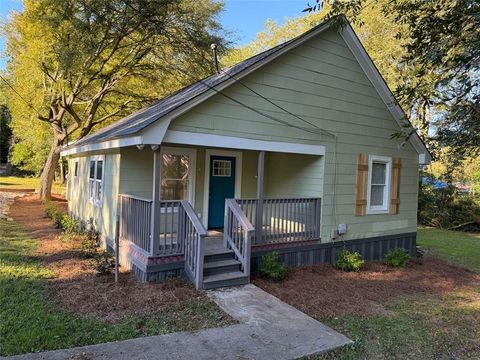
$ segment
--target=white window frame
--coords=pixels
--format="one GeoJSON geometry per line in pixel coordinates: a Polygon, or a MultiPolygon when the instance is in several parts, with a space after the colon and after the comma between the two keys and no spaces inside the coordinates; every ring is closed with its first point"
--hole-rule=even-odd
{"type": "Polygon", "coordinates": [[[79,160],[77,159],[75,159],[73,163],[73,179],[76,184],[78,182],[80,167],[79,160]]]}
{"type": "MultiPolygon", "coordinates": [[[[185,155],[189,156],[190,160],[188,176],[188,198],[185,200],[189,201],[193,208],[194,205],[195,193],[195,186],[196,164],[196,149],[189,148],[171,147],[162,146],[160,152],[160,156],[162,160],[161,167],[162,169],[163,161],[163,154],[181,155],[185,155]]],[[[161,171],[161,175],[160,187],[161,183],[164,179],[162,172],[161,171]]],[[[164,201],[170,201],[169,199],[164,201]]]]}
{"type": "Polygon", "coordinates": [[[105,171],[105,155],[97,155],[89,157],[88,162],[88,196],[90,202],[98,207],[102,207],[104,187],[105,171]],[[102,161],[102,177],[99,181],[97,178],[97,161],[102,161]],[[92,180],[90,177],[90,170],[92,161],[96,162],[95,163],[94,168],[94,176],[92,180]],[[98,198],[96,197],[98,192],[97,190],[98,183],[101,183],[101,191],[98,198]],[[93,181],[94,183],[93,188],[89,185],[93,181]],[[92,189],[92,192],[89,190],[92,189]]]}
{"type": "Polygon", "coordinates": [[[369,155],[368,172],[367,204],[367,214],[388,214],[390,206],[391,178],[392,166],[392,158],[383,156],[369,155]],[[384,200],[382,205],[371,205],[371,193],[372,183],[373,167],[373,163],[384,163],[386,167],[384,195],[384,200]]]}

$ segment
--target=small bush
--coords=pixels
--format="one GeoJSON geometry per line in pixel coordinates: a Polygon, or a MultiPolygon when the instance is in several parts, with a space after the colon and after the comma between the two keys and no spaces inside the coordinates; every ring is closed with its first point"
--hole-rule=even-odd
{"type": "Polygon", "coordinates": [[[73,219],[69,216],[64,214],[61,220],[61,229],[67,234],[80,234],[80,225],[79,221],[73,219]]]}
{"type": "Polygon", "coordinates": [[[54,214],[59,212],[59,211],[58,207],[54,204],[49,202],[46,202],[45,205],[45,213],[48,218],[52,219],[54,218],[54,214]]]}
{"type": "Polygon", "coordinates": [[[81,248],[82,254],[84,258],[94,258],[97,253],[97,249],[99,245],[99,238],[98,233],[94,230],[88,230],[90,231],[86,232],[84,236],[81,244],[81,248]]]}
{"type": "Polygon", "coordinates": [[[337,257],[336,266],[340,269],[344,271],[353,271],[358,272],[364,266],[364,262],[361,255],[359,252],[352,252],[347,250],[343,250],[338,253],[337,257]]]}
{"type": "Polygon", "coordinates": [[[284,280],[287,276],[288,271],[287,266],[280,261],[279,256],[279,251],[275,251],[270,253],[263,256],[261,261],[260,272],[261,275],[274,281],[277,282],[284,280]]]}
{"type": "Polygon", "coordinates": [[[115,268],[115,259],[111,254],[106,251],[103,251],[96,253],[94,257],[95,268],[98,274],[110,274],[115,268]]]}
{"type": "Polygon", "coordinates": [[[411,257],[408,252],[408,251],[402,248],[395,248],[391,250],[390,250],[384,259],[384,263],[388,266],[393,267],[404,267],[410,262],[411,258],[411,257]]]}

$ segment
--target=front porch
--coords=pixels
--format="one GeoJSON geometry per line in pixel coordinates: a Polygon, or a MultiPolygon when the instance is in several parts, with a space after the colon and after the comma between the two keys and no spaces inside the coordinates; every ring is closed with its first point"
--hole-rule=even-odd
{"type": "Polygon", "coordinates": [[[142,280],[152,280],[152,276],[142,276],[146,269],[154,267],[189,277],[198,288],[213,287],[230,283],[249,282],[251,252],[275,243],[279,246],[301,242],[319,243],[321,227],[320,217],[323,182],[323,156],[319,153],[288,153],[238,149],[166,145],[142,149],[131,148],[122,152],[121,166],[123,174],[120,181],[119,210],[120,223],[119,239],[124,243],[123,258],[133,264],[132,268],[139,273],[142,280]],[[148,172],[149,165],[152,182],[145,186],[145,176],[148,172]],[[288,193],[314,196],[284,196],[288,193]],[[216,236],[209,236],[208,230],[216,230],[216,236]],[[144,170],[139,170],[140,163],[144,170]]]}

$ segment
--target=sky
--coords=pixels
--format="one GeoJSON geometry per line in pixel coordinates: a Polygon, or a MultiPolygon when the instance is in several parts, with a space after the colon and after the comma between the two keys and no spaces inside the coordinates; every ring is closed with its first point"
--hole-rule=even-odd
{"type": "MultiPolygon", "coordinates": [[[[237,45],[245,44],[252,40],[257,32],[261,31],[266,20],[271,18],[282,24],[286,18],[300,15],[307,2],[306,0],[224,0],[225,4],[224,11],[221,16],[220,20],[226,30],[233,32],[233,40],[237,45]]],[[[7,18],[10,11],[15,10],[22,10],[21,0],[0,0],[0,21],[3,23],[7,18]]],[[[0,69],[4,69],[6,60],[3,55],[4,43],[3,37],[0,37],[0,69]]]]}

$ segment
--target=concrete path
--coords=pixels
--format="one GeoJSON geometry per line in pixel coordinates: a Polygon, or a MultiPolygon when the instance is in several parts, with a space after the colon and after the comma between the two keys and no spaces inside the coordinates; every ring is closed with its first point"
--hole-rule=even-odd
{"type": "Polygon", "coordinates": [[[0,219],[10,219],[8,215],[10,206],[13,204],[15,198],[17,197],[21,197],[26,195],[26,193],[22,191],[0,191],[0,219]]]}
{"type": "Polygon", "coordinates": [[[53,360],[74,359],[80,360],[107,359],[123,360],[130,359],[240,359],[257,359],[268,360],[293,359],[326,351],[351,343],[349,339],[283,302],[253,285],[250,284],[242,287],[211,291],[207,293],[222,309],[242,323],[228,327],[210,329],[194,332],[175,333],[83,347],[10,357],[8,359],[19,359],[26,360],[49,359],[53,360]]]}

